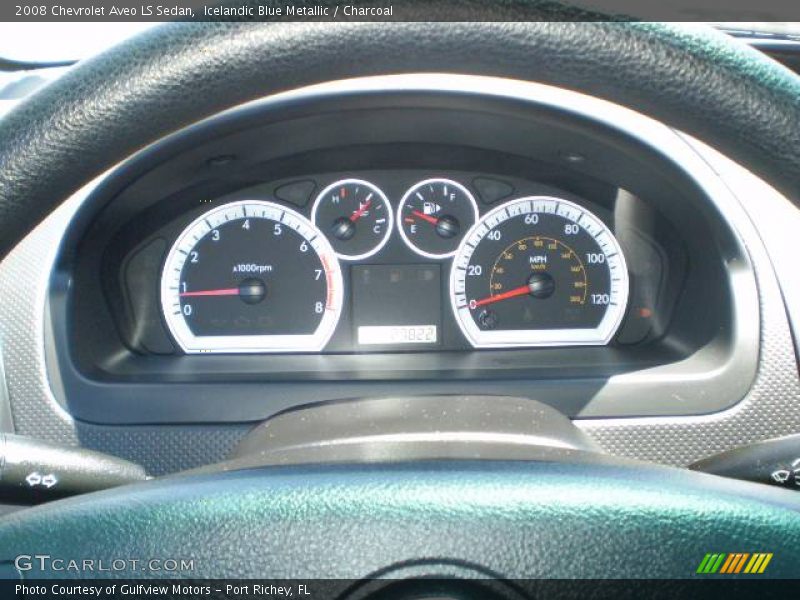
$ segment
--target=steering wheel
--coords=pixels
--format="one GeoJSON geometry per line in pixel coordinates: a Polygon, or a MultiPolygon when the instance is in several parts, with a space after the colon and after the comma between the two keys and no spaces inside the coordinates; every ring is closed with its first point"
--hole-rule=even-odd
{"type": "MultiPolygon", "coordinates": [[[[0,562],[21,554],[114,559],[133,557],[192,558],[194,570],[176,574],[191,577],[365,577],[371,575],[489,574],[504,578],[549,577],[691,577],[707,552],[772,552],[768,576],[794,576],[800,555],[800,501],[791,492],[675,469],[631,463],[451,461],[425,463],[288,466],[169,478],[52,503],[8,516],[0,525],[0,562]]],[[[139,148],[187,124],[247,100],[306,85],[343,78],[394,73],[437,72],[464,73],[545,82],[598,96],[643,112],[698,137],[754,170],[797,203],[800,193],[800,84],[788,70],[725,36],[704,30],[645,23],[523,22],[543,18],[540,9],[517,6],[498,13],[517,22],[431,23],[185,23],[164,25],[81,64],[26,101],[0,122],[0,256],[72,192],[139,148]]],[[[462,10],[448,4],[424,6],[426,20],[447,9],[449,16],[497,16],[466,2],[462,10]]],[[[130,563],[112,575],[142,575],[130,563]]],[[[62,570],[36,576],[79,576],[62,570]]],[[[148,575],[176,576],[163,570],[148,575]]]]}

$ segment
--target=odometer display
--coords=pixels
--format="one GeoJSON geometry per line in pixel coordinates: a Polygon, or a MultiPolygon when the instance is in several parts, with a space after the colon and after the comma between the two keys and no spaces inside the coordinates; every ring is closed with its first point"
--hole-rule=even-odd
{"type": "Polygon", "coordinates": [[[166,260],[161,283],[161,298],[165,319],[172,335],[185,352],[250,352],[317,351],[322,349],[332,334],[340,316],[342,304],[342,278],[336,256],[327,239],[305,218],[296,212],[267,201],[240,201],[221,206],[202,215],[185,229],[173,246],[166,260]]]}
{"type": "Polygon", "coordinates": [[[628,277],[623,254],[616,239],[601,220],[583,208],[567,200],[549,197],[528,197],[508,202],[487,214],[466,236],[456,254],[451,275],[451,299],[456,318],[465,336],[474,347],[499,347],[606,344],[617,330],[625,311],[628,294],[628,277]]]}

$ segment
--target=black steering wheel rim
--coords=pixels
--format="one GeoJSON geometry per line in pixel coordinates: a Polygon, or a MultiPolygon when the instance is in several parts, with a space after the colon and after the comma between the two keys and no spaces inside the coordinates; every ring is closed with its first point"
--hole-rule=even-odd
{"type": "MultiPolygon", "coordinates": [[[[212,476],[176,478],[48,505],[10,517],[0,527],[0,548],[78,556],[92,551],[113,557],[116,547],[160,554],[186,552],[203,556],[207,569],[189,576],[241,575],[363,577],[379,569],[423,557],[473,563],[507,577],[554,576],[600,576],[604,557],[625,551],[641,557],[660,555],[657,573],[616,555],[614,576],[690,576],[706,550],[775,552],[773,575],[789,575],[800,554],[800,524],[795,497],[781,490],[754,491],[751,485],[661,468],[460,461],[452,463],[382,466],[357,465],[274,468],[212,476]],[[243,542],[249,538],[283,542],[267,553],[243,542]],[[368,543],[368,522],[385,542],[383,554],[368,543]],[[482,543],[485,560],[463,551],[468,542],[482,543]],[[619,503],[597,503],[599,493],[609,493],[619,503]],[[325,502],[325,493],[336,493],[342,504],[325,502]],[[571,498],[581,501],[590,519],[580,514],[571,498]],[[362,513],[347,512],[343,498],[362,513]],[[598,543],[580,544],[591,533],[598,543]]],[[[800,195],[800,86],[796,77],[775,63],[719,34],[658,24],[525,22],[526,11],[519,7],[519,22],[354,24],[308,23],[276,24],[186,23],[165,25],[81,65],[27,101],[0,122],[0,256],[73,191],[136,150],[185,125],[242,102],[301,86],[349,77],[416,72],[454,72],[529,80],[558,85],[611,100],[655,117],[699,137],[748,166],[796,200],[800,195]]]]}
{"type": "MultiPolygon", "coordinates": [[[[83,184],[142,147],[183,126],[240,103],[293,88],[345,78],[398,73],[451,72],[529,80],[561,86],[607,99],[644,113],[698,137],[754,170],[796,202],[800,197],[800,79],[760,53],[711,30],[653,23],[524,21],[543,16],[535,3],[508,8],[464,13],[471,18],[518,17],[517,22],[409,23],[174,23],[158,27],[78,66],[26,101],[0,121],[0,257],[64,199],[83,184]]],[[[420,3],[421,16],[452,8],[448,3],[420,3]]]]}

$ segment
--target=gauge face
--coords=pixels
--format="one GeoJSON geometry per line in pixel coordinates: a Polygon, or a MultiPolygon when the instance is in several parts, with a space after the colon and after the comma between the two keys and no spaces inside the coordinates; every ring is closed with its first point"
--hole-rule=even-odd
{"type": "Polygon", "coordinates": [[[432,258],[441,258],[452,256],[456,251],[464,235],[474,224],[478,217],[478,208],[473,196],[465,187],[453,181],[445,179],[431,179],[420,182],[407,191],[399,204],[397,220],[401,237],[410,248],[420,255],[432,258]]]}
{"type": "Polygon", "coordinates": [[[267,201],[240,201],[221,206],[202,215],[183,231],[168,254],[161,280],[161,302],[167,325],[178,344],[188,353],[209,352],[250,352],[317,351],[323,348],[334,331],[341,312],[343,288],[341,272],[334,252],[326,238],[304,217],[293,211],[267,201]]]}
{"type": "Polygon", "coordinates": [[[358,260],[374,255],[384,246],[390,237],[393,224],[393,214],[387,198],[379,188],[366,181],[354,179],[346,179],[334,183],[324,189],[317,197],[312,209],[312,221],[329,239],[338,256],[345,260],[358,260]]]}
{"type": "Polygon", "coordinates": [[[465,237],[457,252],[451,274],[451,300],[456,318],[467,339],[476,347],[497,347],[607,344],[617,330],[625,311],[628,294],[628,275],[623,255],[616,239],[599,218],[570,201],[549,197],[530,197],[509,202],[488,213],[465,237]]]}

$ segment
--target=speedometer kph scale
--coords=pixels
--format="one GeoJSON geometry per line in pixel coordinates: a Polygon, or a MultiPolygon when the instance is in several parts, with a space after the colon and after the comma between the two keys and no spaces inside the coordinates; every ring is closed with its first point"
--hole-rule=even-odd
{"type": "Polygon", "coordinates": [[[213,352],[265,352],[320,351],[333,333],[341,313],[343,289],[339,263],[329,242],[307,219],[294,211],[268,201],[240,201],[221,206],[200,216],[184,230],[168,254],[161,280],[161,300],[166,322],[176,341],[186,353],[213,352]]]}
{"type": "Polygon", "coordinates": [[[473,346],[480,348],[497,347],[575,345],[600,345],[608,343],[620,325],[628,299],[628,276],[623,254],[617,241],[602,221],[578,205],[559,198],[536,196],[511,201],[489,212],[467,234],[457,250],[451,275],[451,299],[457,320],[464,334],[473,346]]]}

